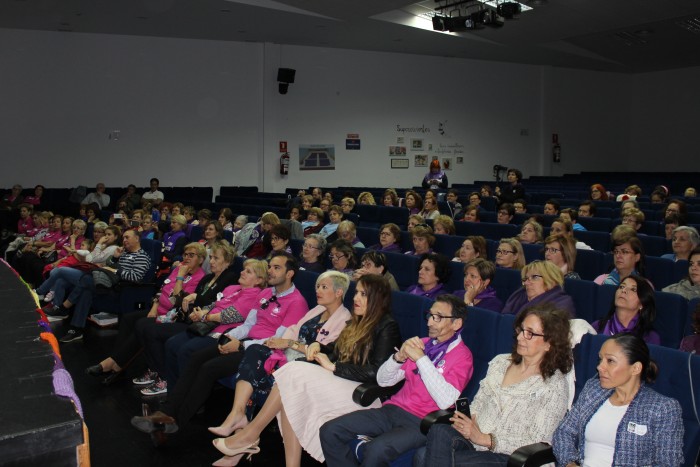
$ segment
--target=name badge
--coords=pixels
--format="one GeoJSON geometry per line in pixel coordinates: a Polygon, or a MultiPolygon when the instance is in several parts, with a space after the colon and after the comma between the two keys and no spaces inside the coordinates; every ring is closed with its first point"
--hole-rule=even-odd
{"type": "Polygon", "coordinates": [[[171,281],[169,278],[165,280],[164,283],[165,284],[169,284],[171,281]]]}
{"type": "Polygon", "coordinates": [[[217,296],[216,301],[220,301],[224,296],[225,295],[221,292],[218,292],[216,298],[217,296]]]}
{"type": "Polygon", "coordinates": [[[638,424],[634,422],[629,422],[628,424],[627,431],[631,433],[633,433],[640,436],[644,436],[647,433],[648,429],[646,425],[638,424]]]}
{"type": "Polygon", "coordinates": [[[183,283],[186,283],[190,281],[192,277],[193,276],[187,276],[183,281],[183,283]]]}

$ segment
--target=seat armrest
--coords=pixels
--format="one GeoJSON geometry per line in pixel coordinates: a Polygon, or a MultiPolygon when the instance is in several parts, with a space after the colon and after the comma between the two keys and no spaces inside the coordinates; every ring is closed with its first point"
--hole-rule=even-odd
{"type": "Polygon", "coordinates": [[[437,423],[446,424],[451,424],[450,419],[454,413],[454,409],[447,409],[445,410],[438,410],[431,412],[424,417],[421,421],[420,427],[422,434],[427,435],[428,431],[429,431],[433,424],[437,423]]]}
{"type": "Polygon", "coordinates": [[[556,462],[553,452],[552,446],[546,443],[541,442],[521,447],[513,452],[510,457],[507,464],[508,467],[535,467],[554,462],[556,462]]]}
{"type": "Polygon", "coordinates": [[[382,387],[375,383],[366,383],[362,384],[355,389],[352,396],[354,402],[363,407],[368,407],[376,399],[386,400],[397,392],[403,385],[404,381],[402,381],[393,386],[387,387],[382,387]]]}

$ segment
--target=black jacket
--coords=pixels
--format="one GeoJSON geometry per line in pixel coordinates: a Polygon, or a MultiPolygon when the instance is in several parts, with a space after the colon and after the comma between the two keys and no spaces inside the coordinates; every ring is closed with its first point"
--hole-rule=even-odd
{"type": "MultiPolygon", "coordinates": [[[[346,379],[364,383],[368,382],[372,382],[376,383],[376,375],[379,367],[395,352],[395,348],[400,348],[402,343],[398,323],[387,313],[379,322],[374,332],[374,336],[369,356],[368,362],[363,365],[336,362],[336,366],[335,375],[346,379]]],[[[329,356],[331,361],[336,361],[338,357],[336,350],[335,345],[331,344],[332,352],[329,356]]]]}

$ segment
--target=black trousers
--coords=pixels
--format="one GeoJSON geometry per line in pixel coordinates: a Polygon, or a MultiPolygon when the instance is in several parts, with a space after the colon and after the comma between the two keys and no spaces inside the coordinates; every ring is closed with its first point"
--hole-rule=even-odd
{"type": "Polygon", "coordinates": [[[180,376],[175,388],[168,388],[168,399],[161,407],[161,411],[175,418],[180,426],[186,424],[195,414],[208,398],[215,383],[221,378],[236,374],[240,363],[244,356],[244,352],[236,352],[223,355],[219,353],[218,347],[208,347],[193,354],[184,371],[180,376]]]}
{"type": "Polygon", "coordinates": [[[150,369],[158,373],[161,378],[165,378],[167,372],[166,365],[166,359],[165,344],[168,339],[182,332],[186,332],[188,325],[182,322],[170,323],[159,323],[154,320],[146,323],[139,322],[137,326],[137,333],[139,341],[143,343],[147,362],[150,369]]]}
{"type": "Polygon", "coordinates": [[[136,336],[136,323],[141,320],[149,321],[153,321],[153,318],[147,318],[148,310],[139,311],[122,314],[119,317],[118,335],[115,347],[110,355],[120,367],[126,366],[138,353],[142,347],[136,336]]]}

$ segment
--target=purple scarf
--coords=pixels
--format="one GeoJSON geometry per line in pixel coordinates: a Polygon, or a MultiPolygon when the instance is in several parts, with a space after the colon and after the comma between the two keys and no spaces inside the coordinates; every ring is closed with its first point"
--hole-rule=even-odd
{"type": "Polygon", "coordinates": [[[455,332],[452,337],[443,342],[439,342],[435,339],[430,339],[426,342],[424,350],[424,354],[431,360],[434,366],[435,366],[439,363],[446,353],[450,345],[459,338],[462,328],[461,328],[455,332]]]}
{"type": "Polygon", "coordinates": [[[620,333],[629,332],[634,332],[639,320],[639,314],[636,314],[632,319],[627,327],[623,326],[621,322],[618,319],[616,314],[613,314],[612,318],[607,322],[602,334],[612,336],[620,333]]]}

